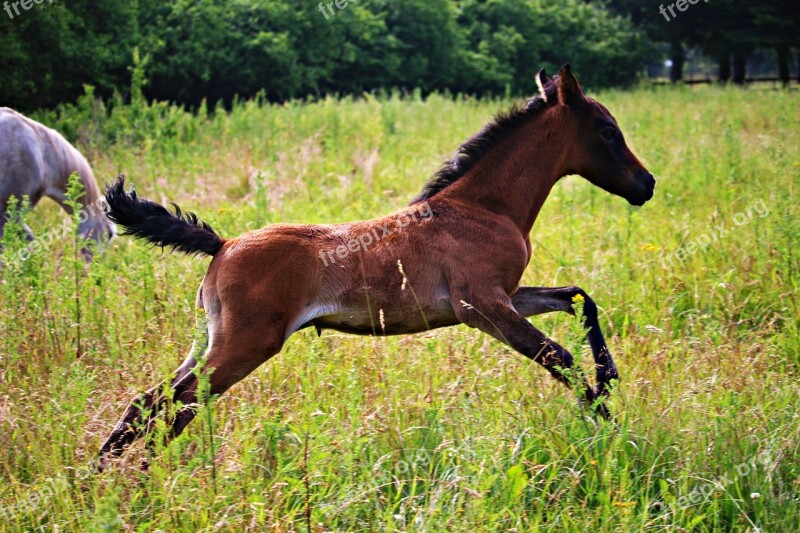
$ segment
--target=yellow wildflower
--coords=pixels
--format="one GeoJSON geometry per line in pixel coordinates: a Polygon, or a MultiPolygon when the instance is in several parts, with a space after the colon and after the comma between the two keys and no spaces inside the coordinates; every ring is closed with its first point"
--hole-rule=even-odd
{"type": "Polygon", "coordinates": [[[644,244],[640,245],[640,250],[644,252],[649,252],[651,253],[659,251],[658,247],[651,243],[642,243],[644,244]]]}

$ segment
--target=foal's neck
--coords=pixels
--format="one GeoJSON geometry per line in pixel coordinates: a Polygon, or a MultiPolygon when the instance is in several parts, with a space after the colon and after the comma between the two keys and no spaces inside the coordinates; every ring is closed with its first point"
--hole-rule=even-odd
{"type": "Polygon", "coordinates": [[[482,208],[511,219],[525,236],[529,234],[540,211],[553,186],[564,174],[563,170],[565,164],[564,145],[558,133],[545,117],[538,117],[510,133],[494,147],[460,179],[441,192],[441,197],[446,197],[467,204],[476,204],[482,208]]]}

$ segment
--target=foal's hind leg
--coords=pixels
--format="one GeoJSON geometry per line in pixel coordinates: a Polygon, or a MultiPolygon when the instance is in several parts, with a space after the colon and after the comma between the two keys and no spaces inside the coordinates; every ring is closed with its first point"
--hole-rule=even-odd
{"type": "Polygon", "coordinates": [[[163,395],[164,381],[133,399],[110,435],[101,448],[99,454],[101,460],[99,467],[104,468],[104,458],[120,456],[125,448],[151,429],[158,414],[168,400],[172,400],[186,377],[192,373],[192,369],[196,366],[197,360],[206,351],[208,340],[207,325],[205,315],[200,315],[197,321],[197,326],[200,337],[194,341],[189,354],[184,361],[176,371],[170,383],[171,392],[168,397],[163,395]]]}
{"type": "MultiPolygon", "coordinates": [[[[241,336],[224,345],[212,345],[208,353],[202,373],[208,376],[209,388],[207,401],[215,396],[219,396],[281,350],[283,343],[283,329],[273,328],[268,331],[259,331],[257,337],[248,339],[241,336]]],[[[177,437],[195,417],[198,404],[198,388],[199,382],[195,372],[190,372],[174,387],[176,400],[183,404],[171,422],[169,434],[167,440],[177,437]]]]}
{"type": "MultiPolygon", "coordinates": [[[[173,379],[168,396],[162,395],[158,386],[133,401],[115,429],[100,450],[101,468],[105,457],[121,455],[126,447],[140,437],[153,431],[158,415],[169,401],[180,401],[183,405],[169,422],[170,430],[166,440],[177,437],[196,415],[198,399],[198,372],[192,371],[196,364],[191,353],[173,379]],[[142,408],[151,410],[147,416],[142,412],[142,408]]],[[[210,397],[221,395],[236,383],[245,377],[282,348],[285,324],[269,324],[262,328],[253,328],[249,331],[212,335],[211,345],[207,351],[201,375],[208,375],[210,397]]]]}
{"type": "Polygon", "coordinates": [[[608,385],[611,380],[619,379],[618,372],[608,348],[599,324],[596,303],[579,287],[566,287],[549,288],[541,287],[521,287],[512,297],[512,303],[515,309],[523,316],[531,316],[554,311],[563,311],[574,315],[573,300],[577,295],[583,297],[583,308],[584,326],[588,328],[587,337],[592,351],[596,369],[596,377],[598,394],[608,394],[608,385]]]}
{"type": "MultiPolygon", "coordinates": [[[[588,383],[579,367],[573,367],[573,356],[566,350],[536,328],[515,309],[510,298],[504,292],[497,293],[474,298],[470,301],[462,297],[454,298],[452,304],[457,317],[461,322],[484,331],[529,358],[542,365],[559,381],[570,387],[577,381],[584,392],[584,402],[591,404],[598,396],[588,383]]],[[[601,415],[608,418],[610,414],[602,404],[596,407],[601,415]]]]}

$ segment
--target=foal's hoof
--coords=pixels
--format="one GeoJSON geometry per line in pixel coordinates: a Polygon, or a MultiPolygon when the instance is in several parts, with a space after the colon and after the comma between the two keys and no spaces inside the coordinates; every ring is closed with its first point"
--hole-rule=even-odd
{"type": "Polygon", "coordinates": [[[604,399],[600,399],[600,401],[596,402],[593,406],[593,411],[603,419],[608,421],[612,420],[610,411],[606,405],[604,399]]]}
{"type": "Polygon", "coordinates": [[[98,456],[94,463],[94,467],[99,474],[103,472],[112,464],[106,453],[101,452],[98,456]]]}
{"type": "Polygon", "coordinates": [[[586,396],[582,403],[590,409],[594,414],[599,416],[605,420],[611,420],[612,418],[609,410],[605,403],[608,394],[600,391],[595,387],[586,390],[586,396]]]}

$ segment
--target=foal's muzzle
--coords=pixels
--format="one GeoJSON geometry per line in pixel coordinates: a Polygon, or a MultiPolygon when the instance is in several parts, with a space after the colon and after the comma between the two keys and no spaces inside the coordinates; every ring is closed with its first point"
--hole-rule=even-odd
{"type": "Polygon", "coordinates": [[[656,180],[652,174],[646,170],[640,169],[635,175],[637,187],[638,190],[628,198],[630,204],[637,206],[641,206],[653,197],[656,184],[656,180]]]}

